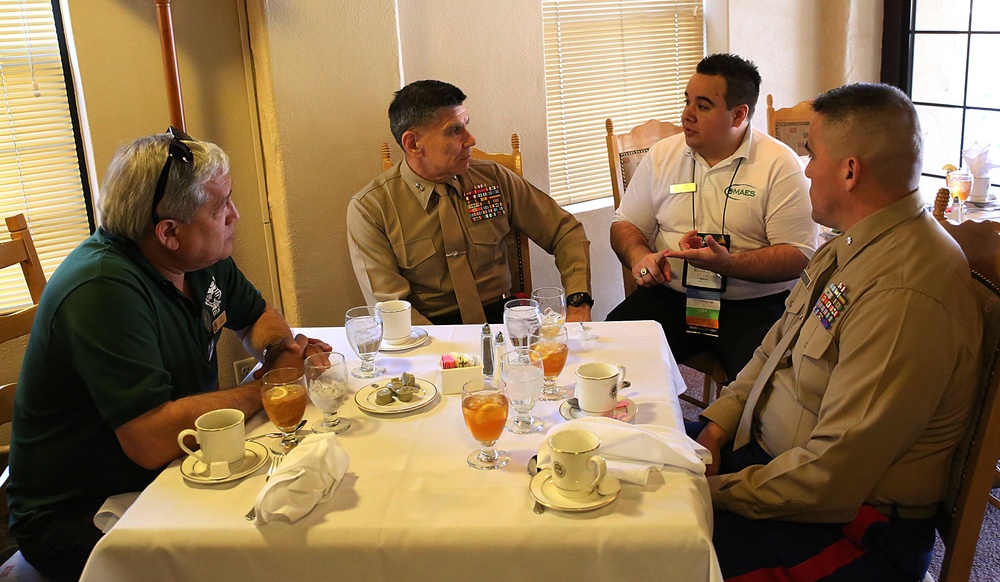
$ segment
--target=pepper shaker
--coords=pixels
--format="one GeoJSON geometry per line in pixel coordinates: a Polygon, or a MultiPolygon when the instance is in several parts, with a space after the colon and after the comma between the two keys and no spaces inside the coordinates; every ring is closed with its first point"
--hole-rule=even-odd
{"type": "Polygon", "coordinates": [[[483,325],[481,340],[481,358],[484,376],[490,376],[494,375],[495,364],[493,340],[488,323],[483,325]]]}

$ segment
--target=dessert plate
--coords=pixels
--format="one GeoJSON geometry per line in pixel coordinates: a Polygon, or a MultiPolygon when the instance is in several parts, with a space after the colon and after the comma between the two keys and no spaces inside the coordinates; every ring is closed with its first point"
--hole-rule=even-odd
{"type": "Polygon", "coordinates": [[[394,398],[390,404],[380,405],[376,403],[376,392],[385,387],[392,378],[386,378],[367,385],[358,390],[354,397],[359,408],[368,413],[384,415],[389,414],[400,414],[420,409],[430,404],[438,394],[436,386],[429,381],[419,378],[415,378],[418,389],[410,402],[402,402],[394,398]]]}
{"type": "Polygon", "coordinates": [[[219,484],[233,481],[248,475],[264,464],[269,456],[268,449],[262,444],[255,442],[247,442],[244,457],[235,467],[231,467],[231,473],[228,477],[212,479],[209,475],[209,467],[204,463],[189,455],[182,463],[181,470],[183,477],[190,482],[204,484],[219,484]]]}
{"type": "Polygon", "coordinates": [[[412,327],[409,339],[399,344],[393,344],[383,341],[380,346],[379,351],[388,353],[395,352],[404,351],[415,348],[422,345],[428,341],[429,336],[426,330],[418,327],[412,327]]]}
{"type": "Polygon", "coordinates": [[[620,491],[620,487],[610,494],[606,495],[600,494],[596,488],[588,496],[581,498],[569,498],[562,495],[552,481],[552,469],[542,469],[532,478],[529,484],[529,492],[533,499],[546,508],[569,512],[582,512],[595,510],[607,506],[616,500],[620,491]]]}
{"type": "Polygon", "coordinates": [[[610,413],[590,413],[569,404],[568,399],[563,401],[560,405],[559,410],[562,417],[569,420],[592,417],[607,417],[629,423],[634,421],[638,408],[638,404],[626,397],[619,401],[619,407],[610,413]],[[623,402],[625,405],[621,406],[623,402]]]}

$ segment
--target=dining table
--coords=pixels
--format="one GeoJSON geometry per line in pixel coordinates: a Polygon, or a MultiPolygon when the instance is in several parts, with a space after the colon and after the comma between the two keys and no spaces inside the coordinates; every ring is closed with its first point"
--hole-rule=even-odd
{"type": "MultiPolygon", "coordinates": [[[[182,475],[180,458],[165,468],[97,544],[82,575],[83,581],[149,580],[431,580],[632,580],[713,581],[722,579],[712,542],[713,512],[705,475],[669,466],[651,473],[645,485],[624,482],[614,502],[589,512],[568,512],[552,509],[536,514],[527,466],[551,427],[567,422],[565,401],[538,401],[531,413],[546,424],[544,431],[522,435],[504,431],[496,445],[512,458],[504,468],[488,471],[471,468],[465,458],[480,446],[464,424],[460,393],[441,394],[440,356],[451,353],[481,354],[482,325],[414,326],[427,340],[407,350],[384,345],[375,360],[387,373],[377,380],[349,378],[349,395],[338,412],[352,427],[334,437],[350,458],[350,466],[332,497],[292,524],[279,517],[259,526],[244,518],[265,484],[267,462],[245,478],[214,484],[193,483],[182,475]],[[435,385],[438,393],[429,404],[403,414],[365,413],[353,396],[377,382],[406,372],[435,385]]],[[[618,395],[635,403],[634,425],[651,424],[684,429],[678,396],[686,387],[659,324],[652,321],[569,323],[569,357],[556,385],[573,391],[576,367],[592,361],[624,366],[629,384],[618,395]]],[[[349,369],[359,365],[342,327],[311,327],[294,330],[326,342],[346,356],[349,369]]],[[[262,411],[246,421],[247,437],[276,430],[262,411]]],[[[322,413],[310,404],[306,409],[307,429],[322,413]]],[[[494,324],[492,334],[505,328],[494,324]]]]}

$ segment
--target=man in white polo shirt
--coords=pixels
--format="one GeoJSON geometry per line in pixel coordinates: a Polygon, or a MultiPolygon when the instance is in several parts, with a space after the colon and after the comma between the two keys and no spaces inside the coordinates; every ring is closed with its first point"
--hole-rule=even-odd
{"type": "Polygon", "coordinates": [[[735,55],[717,54],[702,59],[686,88],[682,133],[656,143],[637,169],[618,208],[611,227],[611,245],[624,265],[631,270],[640,288],[611,312],[607,320],[655,319],[662,324],[675,358],[679,360],[708,349],[719,356],[729,377],[733,379],[751,357],[769,328],[781,316],[787,294],[817,247],[818,226],[812,221],[808,185],[800,162],[788,146],[749,126],[759,94],[760,76],[754,64],[735,55]]]}

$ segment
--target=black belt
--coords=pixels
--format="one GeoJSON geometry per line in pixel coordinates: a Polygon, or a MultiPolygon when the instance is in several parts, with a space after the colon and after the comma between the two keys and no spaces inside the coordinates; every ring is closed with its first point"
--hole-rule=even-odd
{"type": "Polygon", "coordinates": [[[907,506],[896,504],[870,504],[874,509],[885,516],[905,519],[922,520],[932,518],[937,515],[939,505],[935,504],[918,506],[907,506]]]}

